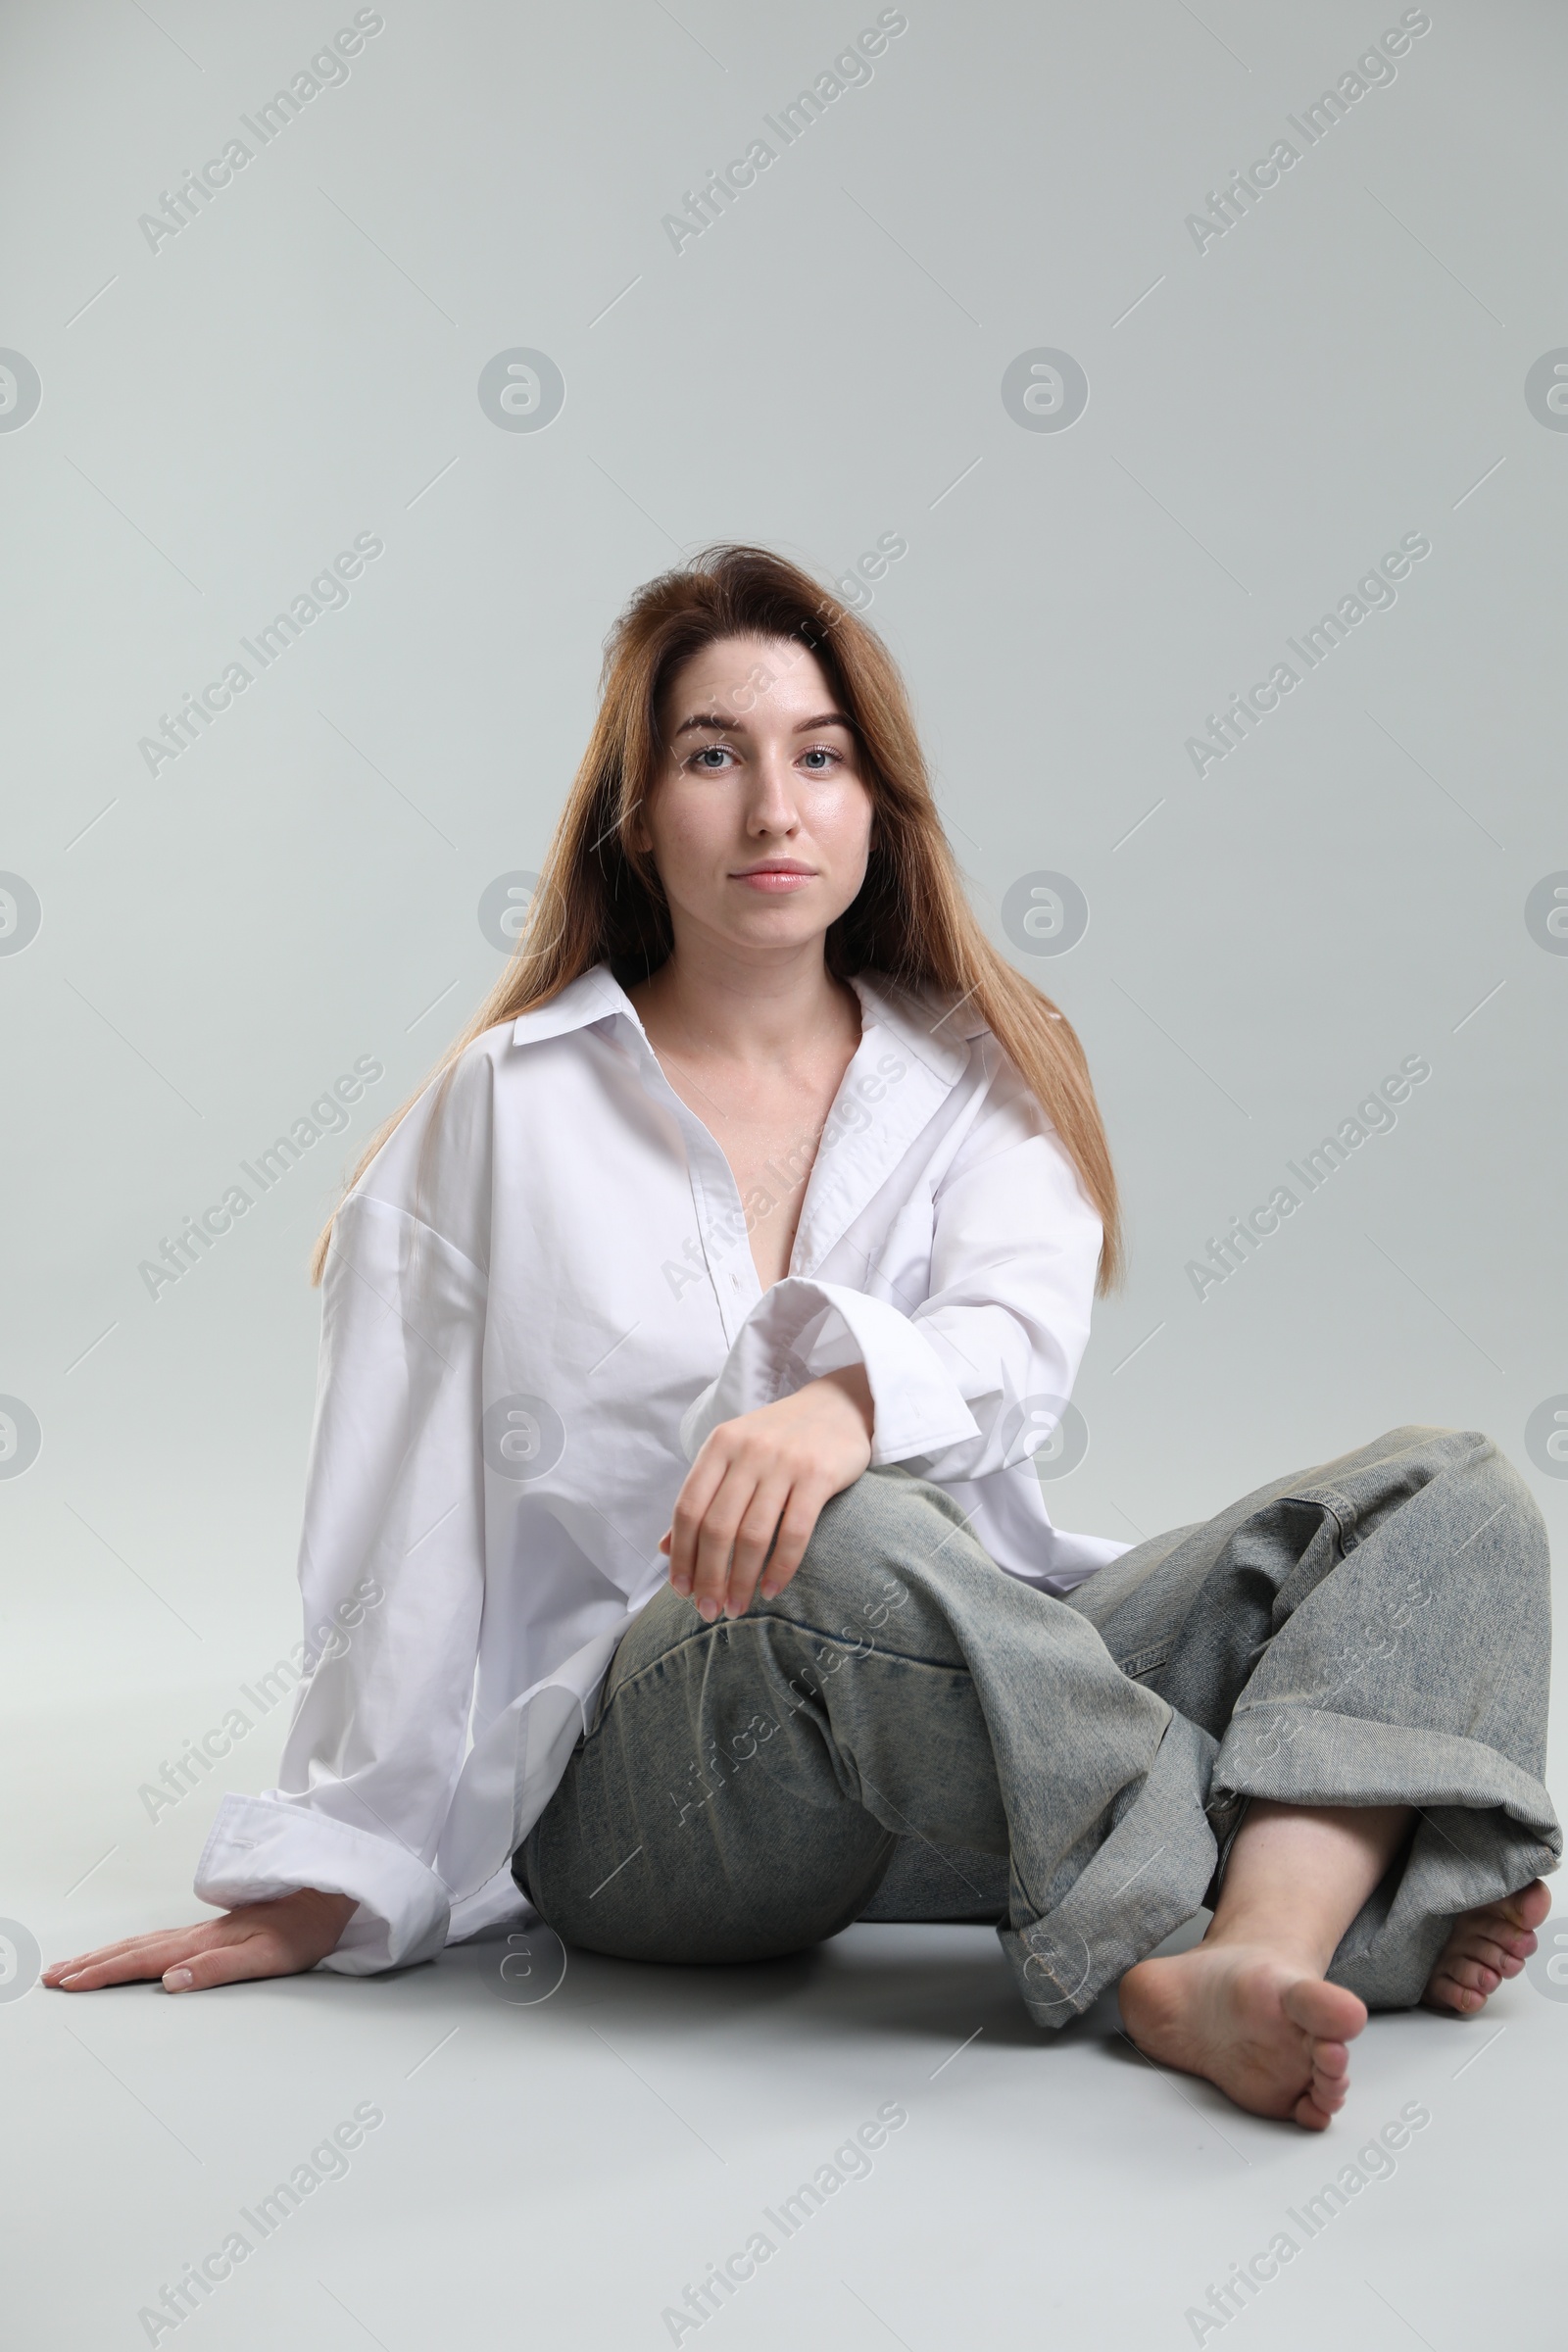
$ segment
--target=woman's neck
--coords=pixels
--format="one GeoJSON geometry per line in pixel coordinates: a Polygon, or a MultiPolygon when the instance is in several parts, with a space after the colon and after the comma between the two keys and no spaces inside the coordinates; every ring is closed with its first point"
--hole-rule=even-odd
{"type": "Polygon", "coordinates": [[[801,955],[770,963],[678,953],[649,980],[629,992],[668,1084],[707,1128],[728,1162],[741,1203],[759,1284],[764,1291],[788,1272],[811,1166],[834,1101],[860,1041],[860,1005],[855,990],[828,975],[817,941],[815,959],[801,955]]]}
{"type": "Polygon", "coordinates": [[[682,944],[651,977],[627,991],[657,1051],[663,1045],[686,1054],[755,1065],[785,1065],[815,1056],[823,1047],[848,1041],[852,1052],[859,1032],[859,1004],[852,988],[828,974],[818,940],[808,952],[796,952],[762,963],[700,942],[682,944]]]}

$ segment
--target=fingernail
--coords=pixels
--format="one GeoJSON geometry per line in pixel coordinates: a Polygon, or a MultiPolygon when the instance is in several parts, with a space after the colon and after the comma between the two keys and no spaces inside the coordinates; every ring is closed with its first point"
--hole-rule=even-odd
{"type": "Polygon", "coordinates": [[[166,1990],[176,1991],[183,1989],[193,1984],[193,1972],[188,1968],[181,1967],[167,1971],[162,1980],[166,1990]]]}
{"type": "Polygon", "coordinates": [[[706,1623],[712,1623],[717,1613],[717,1604],[711,1595],[704,1594],[696,1603],[698,1611],[706,1623]]]}

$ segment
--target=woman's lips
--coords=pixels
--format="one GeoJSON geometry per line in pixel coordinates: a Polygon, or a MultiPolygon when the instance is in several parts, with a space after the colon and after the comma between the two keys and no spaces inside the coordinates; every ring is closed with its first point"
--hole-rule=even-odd
{"type": "Polygon", "coordinates": [[[744,871],[730,877],[745,885],[765,895],[789,895],[816,878],[810,869],[767,866],[744,871]]]}

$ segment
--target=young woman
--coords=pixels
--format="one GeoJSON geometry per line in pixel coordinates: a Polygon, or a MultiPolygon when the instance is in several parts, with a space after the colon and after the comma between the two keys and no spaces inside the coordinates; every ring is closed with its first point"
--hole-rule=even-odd
{"type": "Polygon", "coordinates": [[[1128,2034],[1152,2058],[1211,2079],[1247,2109],[1322,2129],[1346,2097],[1348,2047],[1374,2005],[1474,2010],[1531,1953],[1562,1838],[1544,1787],[1548,1560],[1541,1518],[1521,1479],[1483,1434],[1407,1426],[1135,1547],[1053,1528],[1031,1451],[1056,1428],[1087,1342],[1092,1295],[1119,1270],[1115,1182],[1081,1049],[1069,1023],[988,945],[962,896],[895,666],[866,624],[770,553],[728,546],[642,590],[610,639],[601,715],[549,854],[517,957],[435,1079],[374,1143],[324,1239],[323,1352],[300,1564],[313,1653],[274,1791],[223,1800],[195,1886],[224,1916],[55,1965],[45,1982],[74,1991],[155,1975],[173,1992],[324,1965],[354,1975],[419,1961],[491,1922],[540,1915],[568,1941],[640,1960],[731,1962],[794,1951],[860,1918],[992,1919],[1037,2023],[1059,2028],[1116,1982],[1128,2034]],[[1205,1903],[1208,1934],[1179,1957],[1148,1956],[1205,1903]]]}

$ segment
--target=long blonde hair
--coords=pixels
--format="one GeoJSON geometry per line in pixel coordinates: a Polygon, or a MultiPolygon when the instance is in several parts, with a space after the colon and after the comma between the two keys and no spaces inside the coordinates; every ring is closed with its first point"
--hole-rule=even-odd
{"type": "MultiPolygon", "coordinates": [[[[937,809],[905,687],[889,652],[866,622],[796,565],[758,546],[721,544],[638,590],[607,639],[599,710],[587,749],[553,835],[516,952],[492,991],[418,1091],[372,1137],[349,1182],[349,1191],[433,1078],[444,1083],[461,1055],[484,1032],[547,1003],[594,965],[607,962],[623,983],[634,984],[663,963],[674,946],[668,906],[650,855],[636,847],[630,820],[654,787],[663,749],[658,732],[661,696],[676,667],[714,641],[739,637],[794,642],[814,657],[855,731],[875,814],[875,842],[863,886],[825,936],[827,967],[840,978],[877,971],[901,986],[951,994],[983,1019],[1053,1123],[1104,1227],[1097,1288],[1105,1293],[1122,1278],[1123,1255],[1117,1187],[1081,1042],[1067,1018],[987,941],[971,908],[937,809]]],[[[311,1279],[318,1283],[331,1246],[330,1220],[315,1247],[311,1279]]]]}

